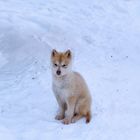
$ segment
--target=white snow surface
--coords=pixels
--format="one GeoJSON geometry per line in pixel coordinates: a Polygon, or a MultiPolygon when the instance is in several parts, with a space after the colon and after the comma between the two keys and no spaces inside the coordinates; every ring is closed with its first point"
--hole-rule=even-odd
{"type": "Polygon", "coordinates": [[[81,0],[0,0],[0,140],[76,140],[140,140],[140,0],[81,0]],[[92,121],[87,125],[84,118],[73,124],[65,125],[54,119],[58,106],[51,87],[52,81],[50,63],[50,53],[53,48],[62,51],[71,49],[73,53],[73,69],[81,73],[87,82],[93,99],[92,108],[92,121]]]}

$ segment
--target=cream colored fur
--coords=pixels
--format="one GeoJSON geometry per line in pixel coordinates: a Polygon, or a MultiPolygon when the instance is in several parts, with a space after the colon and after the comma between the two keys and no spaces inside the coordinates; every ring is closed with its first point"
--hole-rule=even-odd
{"type": "Polygon", "coordinates": [[[55,50],[54,51],[53,49],[51,58],[52,62],[52,67],[53,83],[52,88],[53,86],[53,91],[58,103],[59,107],[59,112],[56,116],[55,118],[62,121],[65,124],[73,123],[83,117],[86,117],[86,122],[88,123],[91,119],[91,97],[87,86],[85,81],[82,76],[78,73],[71,70],[71,61],[72,57],[71,55],[71,51],[69,50],[66,52],[62,53],[58,52],[55,50]],[[65,72],[59,75],[57,75],[57,69],[64,71],[63,70],[62,64],[63,65],[66,64],[65,71],[64,69],[65,72]],[[55,65],[56,62],[57,64],[57,66],[53,66],[55,65]]]}

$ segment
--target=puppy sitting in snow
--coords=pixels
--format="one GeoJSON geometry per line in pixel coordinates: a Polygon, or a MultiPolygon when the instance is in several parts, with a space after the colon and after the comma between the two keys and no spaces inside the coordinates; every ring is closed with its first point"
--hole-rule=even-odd
{"type": "Polygon", "coordinates": [[[72,54],[70,50],[68,50],[65,52],[58,52],[55,50],[53,50],[51,55],[52,71],[53,79],[53,83],[52,87],[59,106],[59,112],[56,116],[55,119],[60,120],[65,124],[73,123],[80,119],[80,118],[85,117],[86,119],[86,123],[90,122],[91,118],[91,97],[87,86],[84,79],[83,78],[80,74],[71,70],[72,60],[72,54]]]}

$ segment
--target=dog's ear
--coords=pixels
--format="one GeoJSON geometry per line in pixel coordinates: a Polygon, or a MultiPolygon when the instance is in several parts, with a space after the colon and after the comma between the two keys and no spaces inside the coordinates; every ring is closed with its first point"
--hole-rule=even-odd
{"type": "Polygon", "coordinates": [[[57,53],[57,52],[54,48],[52,51],[52,55],[50,56],[54,57],[57,53]]]}
{"type": "Polygon", "coordinates": [[[70,50],[67,50],[65,53],[65,55],[69,58],[71,58],[72,54],[70,50]]]}

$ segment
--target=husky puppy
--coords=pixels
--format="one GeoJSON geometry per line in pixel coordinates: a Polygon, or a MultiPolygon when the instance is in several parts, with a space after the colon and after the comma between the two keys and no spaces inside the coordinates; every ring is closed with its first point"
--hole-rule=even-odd
{"type": "Polygon", "coordinates": [[[81,75],[79,73],[72,71],[72,54],[70,50],[68,50],[65,52],[57,52],[56,50],[52,50],[51,56],[52,72],[53,83],[52,84],[53,91],[58,103],[59,107],[59,113],[56,115],[55,119],[60,120],[65,124],[68,124],[73,123],[80,119],[80,118],[85,117],[86,119],[86,123],[89,123],[91,119],[91,97],[87,86],[85,81],[81,75]]]}

